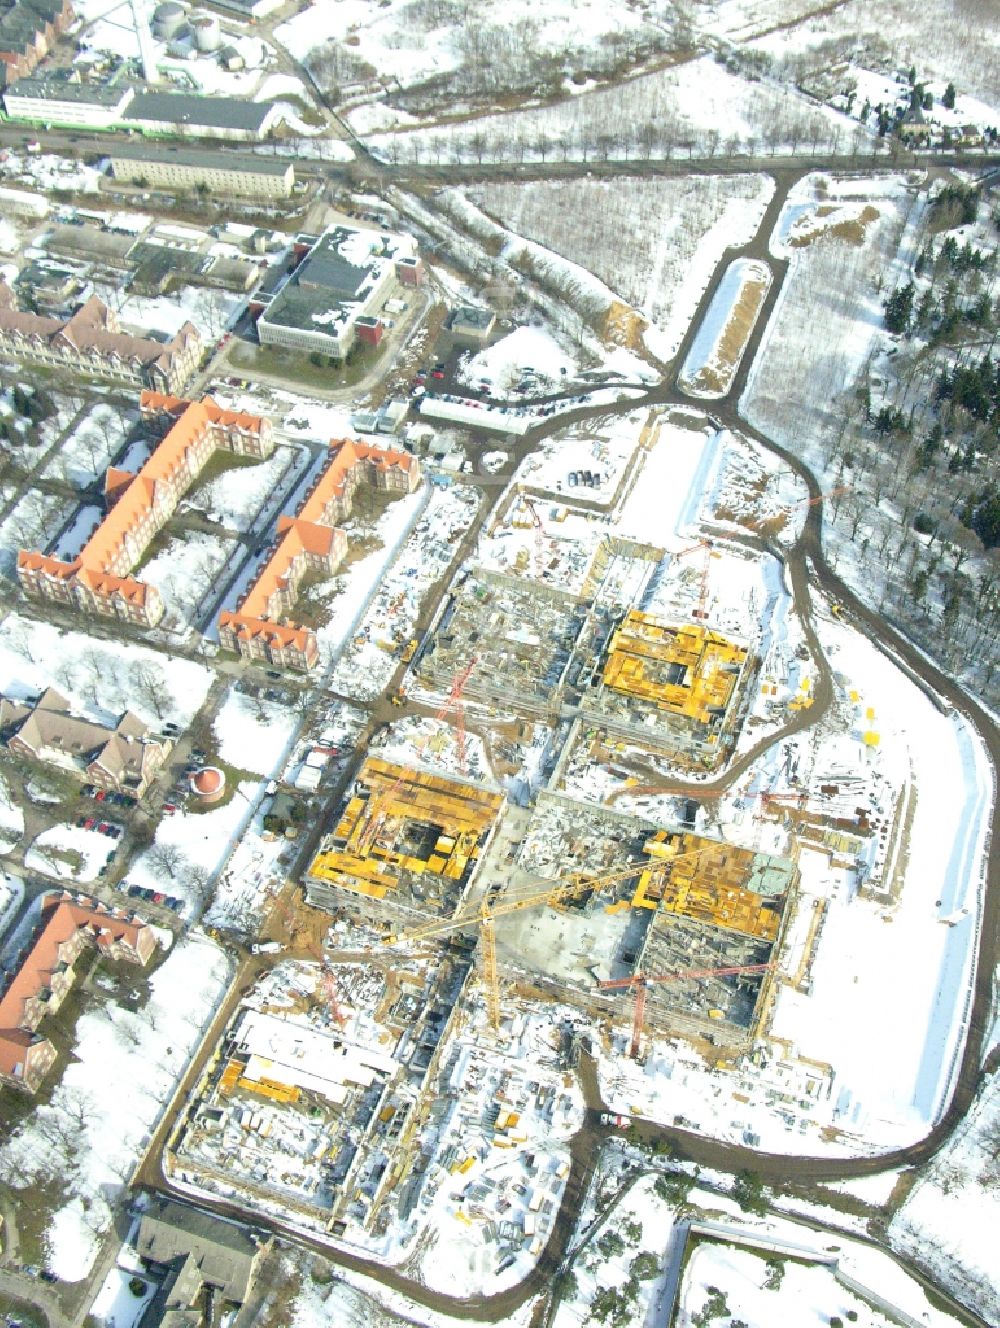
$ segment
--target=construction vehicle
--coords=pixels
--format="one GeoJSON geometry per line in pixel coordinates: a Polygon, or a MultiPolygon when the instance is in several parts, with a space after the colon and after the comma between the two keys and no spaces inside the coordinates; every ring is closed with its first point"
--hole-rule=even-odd
{"type": "Polygon", "coordinates": [[[403,663],[409,663],[416,653],[418,646],[418,638],[413,638],[408,641],[401,654],[401,659],[403,663]]]}
{"type": "Polygon", "coordinates": [[[598,990],[612,990],[635,989],[635,1003],[630,1051],[630,1059],[638,1060],[643,1030],[646,996],[649,986],[659,983],[751,973],[761,973],[774,970],[774,961],[760,964],[733,966],[719,968],[683,970],[673,974],[649,975],[637,972],[627,978],[602,981],[597,984],[598,990]]]}

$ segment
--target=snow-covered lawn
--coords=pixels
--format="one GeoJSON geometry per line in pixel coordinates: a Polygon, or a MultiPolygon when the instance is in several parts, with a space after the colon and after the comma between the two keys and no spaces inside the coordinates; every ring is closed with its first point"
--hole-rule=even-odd
{"type": "Polygon", "coordinates": [[[64,529],[52,551],[53,556],[68,561],[76,557],[82,548],[104,519],[104,509],[91,505],[84,505],[78,511],[71,524],[64,529]]]}
{"type": "Polygon", "coordinates": [[[164,625],[175,622],[183,629],[195,627],[223,578],[223,573],[243,551],[235,541],[196,531],[185,531],[168,538],[161,550],[140,569],[140,578],[158,588],[168,609],[164,625]]]}
{"type": "Polygon", "coordinates": [[[99,870],[113,856],[117,843],[115,839],[96,830],[69,824],[58,824],[39,834],[25,855],[25,865],[27,869],[70,880],[85,882],[94,880],[99,870]]]}
{"type": "Polygon", "coordinates": [[[16,912],[24,898],[24,884],[21,878],[5,872],[0,875],[0,941],[5,937],[7,928],[12,922],[16,912]]]}
{"type": "Polygon", "coordinates": [[[291,466],[304,464],[309,459],[305,448],[278,446],[268,460],[232,468],[191,492],[180,504],[180,512],[191,510],[211,514],[229,529],[245,532],[255,519],[262,505],[274,492],[291,466]]]}
{"type": "Polygon", "coordinates": [[[289,746],[299,724],[299,714],[294,706],[277,705],[262,699],[250,697],[231,689],[213,721],[213,727],[221,759],[226,763],[262,776],[276,775],[286,759],[289,746]]]}
{"type": "Polygon", "coordinates": [[[985,1081],[973,1109],[912,1190],[890,1227],[890,1238],[894,1246],[914,1258],[935,1278],[989,1322],[1000,1322],[1000,1285],[997,1280],[996,1235],[1000,1219],[1000,1083],[996,1072],[985,1081]]]}
{"type": "Polygon", "coordinates": [[[130,1283],[137,1275],[130,1270],[115,1266],[109,1272],[89,1311],[89,1315],[105,1328],[135,1328],[154,1294],[157,1284],[149,1281],[143,1282],[144,1290],[137,1297],[130,1288],[130,1283]]]}
{"type": "Polygon", "coordinates": [[[11,613],[0,626],[0,693],[16,697],[36,694],[53,685],[76,709],[102,723],[114,723],[129,708],[154,727],[167,719],[186,727],[203,702],[211,682],[211,673],[200,665],[128,643],[106,641],[11,613]]]}
{"type": "Polygon", "coordinates": [[[674,356],[700,297],[725,250],[750,241],[775,187],[765,175],[699,176],[675,179],[647,180],[625,177],[609,181],[588,179],[489,185],[468,192],[480,207],[514,233],[530,239],[590,271],[649,322],[643,341],[663,361],[674,356]]]}
{"type": "Polygon", "coordinates": [[[22,549],[45,550],[71,516],[75,505],[71,498],[32,490],[23,495],[0,527],[0,574],[15,580],[17,554],[22,549]]]}
{"type": "Polygon", "coordinates": [[[133,330],[140,335],[148,335],[152,330],[168,336],[175,335],[186,320],[192,322],[207,342],[213,342],[230,326],[246,302],[245,296],[209,288],[184,285],[168,296],[148,297],[134,295],[124,296],[118,287],[97,285],[97,292],[117,313],[124,329],[133,330]]]}
{"type": "Polygon", "coordinates": [[[132,864],[126,884],[136,884],[182,898],[195,912],[210,896],[211,882],[242,836],[260,789],[260,783],[244,780],[237,785],[228,801],[206,811],[183,811],[163,818],[157,828],[154,843],[132,864]]]}
{"type": "Polygon", "coordinates": [[[67,481],[78,488],[85,488],[104,473],[123,441],[134,418],[130,412],[124,412],[100,401],[83,417],[48,463],[42,474],[47,478],[67,481]]]}
{"type": "Polygon", "coordinates": [[[12,799],[9,786],[6,779],[0,774],[0,851],[9,852],[16,844],[24,831],[24,818],[22,808],[12,799]]]}
{"type": "Polygon", "coordinates": [[[78,1022],[75,1054],[47,1105],[41,1105],[0,1152],[0,1168],[18,1191],[49,1182],[62,1186],[62,1200],[48,1231],[46,1265],[66,1282],[85,1278],[112,1217],[110,1205],[116,1201],[161,1108],[185,1066],[205,1023],[211,1018],[227,981],[227,959],[213,943],[202,937],[180,941],[152,977],[149,1001],[135,1012],[109,1003],[102,1009],[84,1014],[78,1022]]]}

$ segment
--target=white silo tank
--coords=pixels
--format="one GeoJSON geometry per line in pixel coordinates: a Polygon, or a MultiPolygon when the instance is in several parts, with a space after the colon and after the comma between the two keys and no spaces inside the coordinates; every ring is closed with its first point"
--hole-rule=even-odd
{"type": "Polygon", "coordinates": [[[219,21],[216,16],[208,14],[199,14],[190,18],[190,26],[193,32],[197,49],[201,52],[209,53],[217,51],[221,42],[221,33],[219,21]]]}

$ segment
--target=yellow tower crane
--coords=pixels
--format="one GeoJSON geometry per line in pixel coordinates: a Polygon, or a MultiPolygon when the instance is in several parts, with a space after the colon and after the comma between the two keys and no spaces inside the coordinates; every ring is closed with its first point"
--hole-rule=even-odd
{"type": "Polygon", "coordinates": [[[529,891],[506,894],[493,905],[485,894],[477,903],[467,904],[450,917],[425,923],[384,938],[383,945],[392,946],[477,927],[482,940],[482,966],[488,1016],[493,1029],[498,1031],[500,1022],[500,1002],[496,955],[495,918],[547,903],[554,904],[589,890],[598,890],[650,870],[655,873],[665,871],[679,860],[700,857],[714,851],[718,846],[713,844],[708,847],[677,854],[661,859],[644,858],[615,871],[594,877],[578,872],[552,880],[543,890],[533,886],[529,891]]]}

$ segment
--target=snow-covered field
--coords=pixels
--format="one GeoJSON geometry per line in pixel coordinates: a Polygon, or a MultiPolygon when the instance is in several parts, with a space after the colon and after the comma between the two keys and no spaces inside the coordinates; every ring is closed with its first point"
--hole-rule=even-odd
{"type": "Polygon", "coordinates": [[[592,272],[650,323],[644,334],[645,345],[662,361],[674,356],[700,297],[725,250],[750,241],[775,187],[766,176],[696,176],[680,179],[646,180],[628,177],[608,181],[588,179],[489,185],[469,191],[472,200],[514,234],[530,239],[592,272]],[[631,241],[625,246],[620,241],[626,233],[631,241]]]}
{"type": "Polygon", "coordinates": [[[122,1190],[161,1107],[184,1068],[205,1023],[211,1018],[226,982],[227,963],[220,949],[203,937],[179,941],[152,978],[150,1000],[140,1009],[132,1012],[109,1001],[103,1008],[84,1014],[78,1022],[75,1054],[48,1104],[40,1106],[0,1152],[0,1165],[15,1190],[49,1182],[62,1186],[62,1199],[48,1232],[46,1265],[61,1279],[75,1282],[86,1276],[112,1218],[112,1207],[122,1190]]]}
{"type": "Polygon", "coordinates": [[[921,1177],[889,1227],[893,1246],[915,1258],[932,1276],[989,1322],[1000,1322],[1000,1288],[997,1277],[995,1234],[1000,1217],[1000,1084],[996,1073],[985,1080],[973,1109],[921,1177]]]}
{"type": "Polygon", "coordinates": [[[278,705],[231,690],[212,722],[221,760],[240,769],[264,776],[276,775],[286,759],[289,746],[299,724],[299,716],[295,706],[278,705]]]}
{"type": "Polygon", "coordinates": [[[713,156],[722,146],[731,155],[766,150],[789,151],[793,140],[807,149],[841,147],[848,138],[845,119],[826,107],[817,107],[799,94],[776,84],[746,81],[707,56],[543,107],[486,116],[435,129],[416,129],[396,134],[375,133],[368,140],[373,150],[391,160],[564,160],[585,161],[599,156],[619,160],[639,156],[690,153],[713,156]]]}
{"type": "MultiPolygon", "coordinates": [[[[751,369],[741,404],[751,422],[816,466],[824,443],[837,429],[843,395],[850,390],[884,320],[880,290],[892,286],[893,265],[905,223],[911,218],[912,197],[907,195],[904,178],[898,177],[898,191],[890,192],[881,180],[876,187],[878,218],[864,228],[862,242],[838,236],[832,228],[820,234],[812,243],[791,250],[791,263],[751,369]]],[[[790,200],[775,230],[779,251],[794,220],[802,215],[803,201],[790,200]]],[[[859,191],[856,182],[852,182],[855,197],[859,191]]]]}
{"type": "Polygon", "coordinates": [[[197,664],[131,644],[107,641],[10,613],[0,626],[0,693],[16,697],[30,696],[52,685],[81,712],[103,723],[115,723],[127,708],[154,727],[167,719],[184,728],[202,704],[211,683],[211,673],[197,664]]]}
{"type": "MultiPolygon", "coordinates": [[[[1000,38],[992,8],[946,0],[927,0],[916,6],[905,0],[885,0],[875,10],[864,0],[848,0],[834,8],[796,2],[796,8],[807,16],[790,30],[782,25],[753,42],[754,48],[780,58],[802,56],[828,65],[831,55],[822,56],[817,48],[840,49],[843,54],[871,68],[907,69],[913,63],[919,81],[932,89],[953,80],[960,98],[967,94],[982,99],[995,110],[1000,109],[996,72],[1000,38]],[[974,25],[975,41],[968,41],[969,25],[974,25]]],[[[773,6],[766,0],[725,0],[712,6],[704,23],[708,30],[725,31],[733,18],[733,36],[759,35],[774,28],[773,6]],[[742,21],[747,7],[758,11],[747,32],[742,21]]]]}

